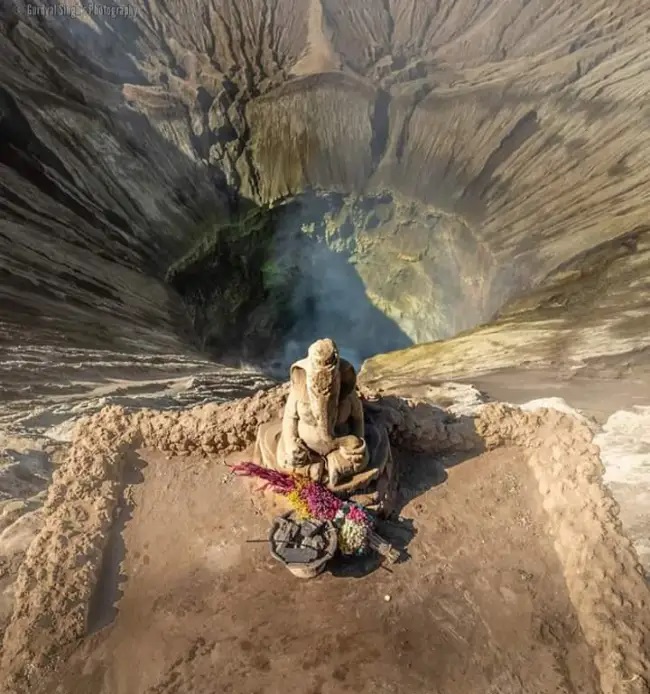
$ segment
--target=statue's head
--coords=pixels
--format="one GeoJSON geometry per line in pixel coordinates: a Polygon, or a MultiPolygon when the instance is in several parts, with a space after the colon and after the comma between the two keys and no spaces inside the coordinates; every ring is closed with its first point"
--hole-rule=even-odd
{"type": "Polygon", "coordinates": [[[290,379],[293,387],[298,391],[305,389],[310,398],[333,397],[345,397],[355,390],[356,382],[356,376],[353,366],[341,358],[336,344],[330,337],[316,341],[310,345],[306,357],[292,365],[290,372],[290,379]]]}
{"type": "Polygon", "coordinates": [[[338,366],[339,362],[339,355],[338,348],[335,342],[329,338],[325,338],[312,343],[308,349],[308,356],[312,369],[316,370],[327,369],[331,369],[338,366]]]}
{"type": "Polygon", "coordinates": [[[310,393],[315,396],[322,396],[329,395],[338,397],[340,381],[339,368],[340,359],[337,347],[333,340],[326,338],[314,342],[308,349],[307,387],[310,393]]]}

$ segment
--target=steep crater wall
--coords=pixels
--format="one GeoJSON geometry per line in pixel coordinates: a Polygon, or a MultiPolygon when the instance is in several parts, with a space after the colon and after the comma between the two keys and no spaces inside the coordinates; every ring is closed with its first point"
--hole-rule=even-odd
{"type": "MultiPolygon", "coordinates": [[[[608,5],[581,1],[566,7],[554,1],[375,2],[228,0],[204,12],[184,0],[157,7],[135,0],[128,16],[64,15],[18,0],[2,6],[0,18],[0,168],[3,223],[0,249],[3,349],[10,355],[3,379],[10,379],[17,348],[32,366],[34,382],[55,379],[48,367],[51,347],[75,346],[92,362],[109,363],[109,355],[177,355],[209,349],[250,353],[279,327],[286,340],[300,343],[306,333],[337,322],[346,333],[358,330],[360,356],[417,342],[447,337],[485,321],[591,249],[624,237],[646,223],[648,170],[646,43],[650,14],[630,0],[608,5]],[[242,229],[239,218],[254,206],[272,206],[283,224],[244,237],[265,239],[260,253],[219,230],[220,246],[214,244],[215,229],[242,229]],[[319,279],[314,257],[336,264],[334,253],[345,259],[345,272],[363,285],[365,305],[344,303],[348,294],[319,279]],[[303,236],[299,258],[313,245],[312,270],[277,276],[297,220],[303,236]],[[391,216],[371,230],[357,212],[389,195],[391,216]],[[327,305],[335,311],[322,325],[304,320],[312,303],[327,305]],[[317,298],[297,299],[285,290],[311,286],[317,298]],[[358,326],[338,319],[346,311],[359,315],[358,326]],[[194,252],[203,233],[207,260],[194,252]],[[176,271],[189,253],[195,255],[180,274],[176,271]]],[[[536,343],[528,341],[521,349],[535,358],[536,343]]],[[[628,283],[630,297],[642,289],[628,283]]],[[[626,295],[617,297],[625,313],[626,295]]]]}

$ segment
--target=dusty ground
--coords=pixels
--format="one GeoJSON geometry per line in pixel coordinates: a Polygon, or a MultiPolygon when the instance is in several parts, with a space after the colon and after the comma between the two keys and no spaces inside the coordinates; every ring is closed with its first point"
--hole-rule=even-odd
{"type": "Polygon", "coordinates": [[[602,466],[592,429],[580,418],[550,409],[524,410],[497,403],[445,410],[428,402],[363,392],[369,406],[385,423],[395,453],[413,462],[405,471],[406,523],[395,535],[410,542],[411,559],[390,572],[378,570],[364,579],[337,566],[333,574],[307,584],[295,580],[267,557],[264,539],[268,526],[263,499],[253,498],[245,481],[227,479],[224,456],[246,454],[259,424],[281,411],[287,388],[282,387],[231,403],[173,412],[109,407],[77,423],[64,461],[55,470],[37,533],[26,550],[12,588],[13,611],[3,635],[1,668],[3,690],[23,694],[108,694],[234,691],[338,692],[348,688],[376,692],[601,692],[605,694],[648,694],[650,675],[648,590],[634,545],[623,533],[617,507],[602,485],[602,466]],[[450,464],[467,458],[444,473],[438,462],[445,456],[450,464]],[[135,453],[144,450],[144,465],[135,453]]]}
{"type": "Polygon", "coordinates": [[[545,531],[541,499],[520,450],[504,449],[465,460],[445,473],[431,457],[415,458],[405,479],[407,503],[402,515],[411,520],[415,535],[409,545],[410,559],[389,572],[380,569],[362,579],[328,575],[312,582],[300,582],[271,560],[265,543],[247,542],[264,538],[269,524],[251,502],[245,482],[225,476],[223,467],[201,458],[165,458],[158,453],[144,452],[142,469],[132,474],[132,511],[121,514],[126,524],[111,553],[115,560],[125,553],[121,572],[113,562],[104,567],[101,587],[105,605],[91,611],[91,629],[113,620],[104,630],[86,639],[41,691],[62,694],[160,694],[205,692],[331,694],[345,691],[462,694],[466,692],[598,692],[597,673],[563,581],[562,568],[545,531]],[[117,596],[117,615],[110,605],[117,596]]]}

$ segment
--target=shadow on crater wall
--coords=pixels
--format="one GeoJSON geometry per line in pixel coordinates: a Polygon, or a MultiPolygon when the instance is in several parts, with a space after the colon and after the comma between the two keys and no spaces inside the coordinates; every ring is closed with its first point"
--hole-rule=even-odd
{"type": "MultiPolygon", "coordinates": [[[[319,337],[329,336],[336,340],[345,356],[358,367],[364,359],[377,353],[411,346],[412,341],[393,319],[388,317],[372,303],[348,249],[330,247],[326,240],[303,232],[293,204],[268,209],[247,201],[241,204],[239,214],[229,221],[208,223],[188,250],[167,272],[167,279],[185,301],[204,350],[218,357],[263,358],[272,362],[271,369],[283,374],[290,363],[304,354],[308,345],[319,337]]],[[[325,208],[314,212],[316,222],[325,208]]]]}

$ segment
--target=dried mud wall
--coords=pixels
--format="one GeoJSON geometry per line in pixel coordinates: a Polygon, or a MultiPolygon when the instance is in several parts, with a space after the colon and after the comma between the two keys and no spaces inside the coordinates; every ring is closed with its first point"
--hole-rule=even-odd
{"type": "MultiPolygon", "coordinates": [[[[648,590],[634,548],[622,531],[616,504],[602,486],[602,466],[589,427],[568,415],[544,409],[531,414],[499,403],[478,407],[475,416],[456,417],[428,403],[375,395],[367,390],[364,395],[383,418],[395,447],[432,455],[451,450],[469,450],[517,445],[530,451],[529,464],[535,475],[548,519],[548,528],[564,570],[567,585],[600,674],[603,694],[641,694],[647,692],[650,675],[648,590]]],[[[126,451],[143,447],[160,449],[171,456],[193,454],[215,457],[215,463],[233,451],[243,450],[253,442],[258,425],[273,418],[285,402],[287,385],[233,403],[202,406],[179,412],[138,411],[134,413],[112,406],[78,422],[68,458],[57,471],[45,507],[46,523],[28,550],[17,580],[14,614],[5,633],[2,664],[15,692],[27,691],[35,676],[52,665],[58,650],[84,636],[90,600],[96,584],[111,525],[120,498],[122,466],[126,451]]]]}
{"type": "Polygon", "coordinates": [[[650,596],[639,561],[631,541],[625,536],[618,514],[618,506],[602,483],[603,466],[590,429],[573,417],[553,410],[529,413],[500,404],[484,406],[476,420],[477,433],[489,448],[515,443],[530,450],[528,463],[536,478],[547,520],[547,527],[563,567],[566,584],[587,641],[592,648],[603,694],[644,694],[650,691],[650,596]]]}

